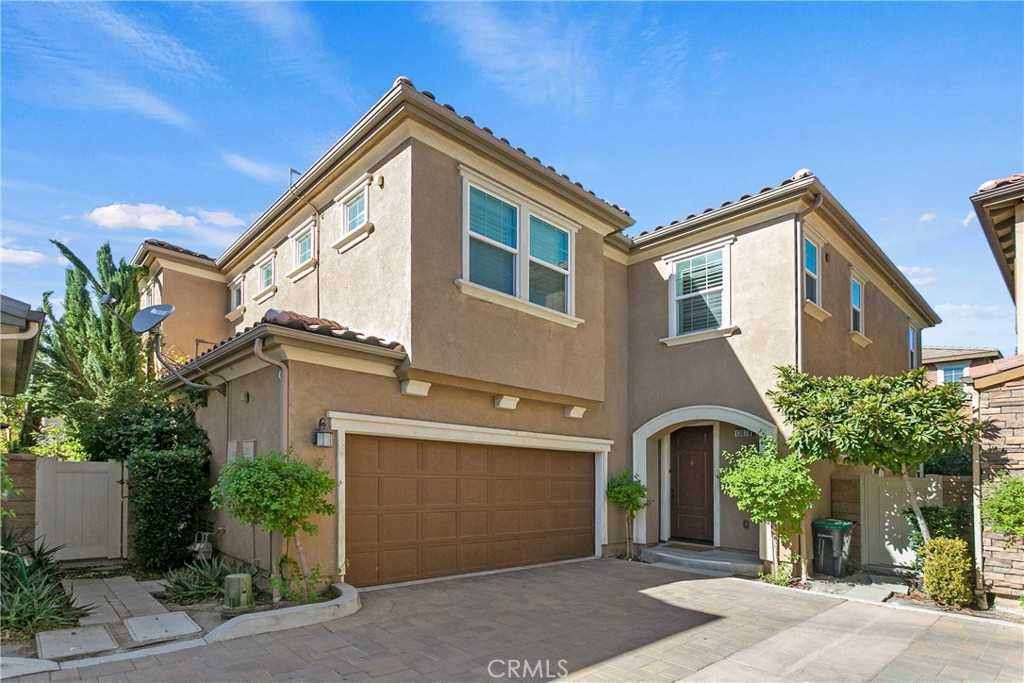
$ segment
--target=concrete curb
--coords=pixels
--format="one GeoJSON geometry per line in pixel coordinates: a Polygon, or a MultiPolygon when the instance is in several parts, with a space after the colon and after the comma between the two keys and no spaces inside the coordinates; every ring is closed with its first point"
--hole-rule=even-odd
{"type": "Polygon", "coordinates": [[[58,670],[61,666],[56,662],[49,660],[28,658],[10,657],[0,657],[0,679],[6,679],[50,671],[58,670]]]}
{"type": "Polygon", "coordinates": [[[238,616],[213,629],[202,639],[207,643],[212,643],[282,630],[312,625],[344,617],[353,614],[361,609],[361,602],[357,589],[345,583],[336,583],[331,586],[340,596],[327,602],[292,607],[238,616]]]}

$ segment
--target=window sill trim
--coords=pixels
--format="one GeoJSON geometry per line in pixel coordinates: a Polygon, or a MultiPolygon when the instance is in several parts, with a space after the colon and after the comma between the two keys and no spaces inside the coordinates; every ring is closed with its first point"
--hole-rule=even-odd
{"type": "Polygon", "coordinates": [[[586,321],[579,318],[543,307],[506,294],[477,285],[461,278],[454,281],[462,293],[480,300],[500,305],[574,329],[586,321]]]}
{"type": "Polygon", "coordinates": [[[361,226],[350,232],[345,234],[329,246],[341,253],[351,248],[364,239],[375,230],[373,222],[364,222],[361,226]]]}
{"type": "Polygon", "coordinates": [[[244,305],[241,305],[230,311],[224,316],[227,321],[234,323],[241,319],[244,315],[246,308],[244,305]]]}
{"type": "Polygon", "coordinates": [[[803,310],[812,317],[822,323],[833,315],[821,307],[821,306],[810,300],[805,300],[803,310]]]}
{"type": "Polygon", "coordinates": [[[254,303],[261,304],[273,297],[277,290],[277,284],[271,285],[257,293],[253,298],[254,303]]]}
{"type": "Polygon", "coordinates": [[[866,347],[873,342],[863,334],[859,332],[855,331],[850,331],[850,337],[852,341],[861,347],[866,347]]]}
{"type": "Polygon", "coordinates": [[[732,336],[740,331],[738,326],[732,324],[732,326],[711,330],[697,332],[660,339],[659,341],[666,346],[670,347],[699,342],[712,339],[727,338],[732,336]]]}
{"type": "Polygon", "coordinates": [[[315,271],[319,261],[315,258],[310,258],[309,260],[297,266],[292,270],[286,273],[286,277],[293,282],[297,282],[307,275],[315,271]]]}

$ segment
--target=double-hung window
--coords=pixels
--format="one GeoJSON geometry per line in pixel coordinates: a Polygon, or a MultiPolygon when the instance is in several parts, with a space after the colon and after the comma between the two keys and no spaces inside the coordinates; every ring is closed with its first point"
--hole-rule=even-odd
{"type": "Polygon", "coordinates": [[[851,279],[851,331],[862,334],[864,333],[863,309],[863,283],[854,276],[851,279]]]}
{"type": "Polygon", "coordinates": [[[299,267],[311,261],[313,257],[313,238],[312,227],[296,235],[293,240],[293,267],[299,267]]]}
{"type": "Polygon", "coordinates": [[[672,332],[677,336],[718,329],[728,325],[727,263],[725,247],[679,260],[674,262],[670,285],[672,298],[671,314],[672,332]]]}
{"type": "Polygon", "coordinates": [[[919,332],[915,326],[912,324],[908,326],[908,357],[909,369],[913,370],[918,368],[918,344],[919,332]]]}
{"type": "Polygon", "coordinates": [[[334,197],[339,215],[339,223],[338,236],[331,244],[331,248],[336,249],[340,252],[345,251],[366,238],[373,231],[373,226],[370,222],[369,208],[369,189],[372,178],[371,174],[365,174],[334,197]]]}
{"type": "Polygon", "coordinates": [[[237,281],[229,286],[229,312],[238,309],[242,304],[242,285],[241,281],[237,281]]]}
{"type": "Polygon", "coordinates": [[[820,249],[817,243],[806,237],[804,243],[804,276],[805,300],[821,306],[819,266],[819,255],[820,249]]]}
{"type": "MultiPolygon", "coordinates": [[[[573,319],[573,258],[574,236],[572,230],[562,227],[558,218],[512,192],[496,192],[466,181],[465,279],[470,283],[570,317],[556,316],[553,320],[574,326],[582,321],[573,319]]],[[[529,307],[530,311],[546,317],[537,309],[529,307]]]]}
{"type": "Polygon", "coordinates": [[[274,260],[272,256],[261,263],[258,270],[258,279],[260,290],[263,291],[268,289],[274,285],[274,260]]]}
{"type": "Polygon", "coordinates": [[[366,186],[343,203],[343,232],[346,234],[354,232],[364,225],[367,221],[366,186]]]}

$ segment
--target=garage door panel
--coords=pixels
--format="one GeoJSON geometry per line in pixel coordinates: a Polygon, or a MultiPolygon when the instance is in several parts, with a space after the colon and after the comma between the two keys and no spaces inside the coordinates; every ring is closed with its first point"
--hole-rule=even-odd
{"type": "Polygon", "coordinates": [[[348,493],[346,501],[346,547],[349,564],[345,578],[356,587],[539,563],[593,555],[594,528],[593,454],[365,437],[346,438],[346,469],[348,493]]]}

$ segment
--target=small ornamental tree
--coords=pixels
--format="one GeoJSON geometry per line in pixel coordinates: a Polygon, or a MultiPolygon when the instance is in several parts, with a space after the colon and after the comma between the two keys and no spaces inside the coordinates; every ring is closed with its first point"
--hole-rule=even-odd
{"type": "Polygon", "coordinates": [[[982,496],[981,503],[981,513],[984,521],[994,532],[1006,535],[1008,544],[1024,539],[1024,477],[1004,473],[988,486],[982,496]]]}
{"type": "Polygon", "coordinates": [[[721,491],[736,501],[737,507],[748,514],[752,522],[771,525],[773,548],[777,566],[781,545],[781,541],[801,532],[804,514],[820,496],[821,490],[815,483],[807,466],[807,460],[795,451],[781,457],[775,438],[762,435],[758,445],[746,445],[733,454],[724,454],[729,465],[720,473],[721,491]]]}
{"type": "Polygon", "coordinates": [[[336,490],[338,484],[329,473],[321,469],[319,460],[312,465],[292,459],[288,454],[272,452],[252,459],[241,458],[231,461],[223,468],[219,480],[212,490],[211,499],[214,508],[222,508],[245,524],[259,525],[266,531],[279,534],[289,543],[294,540],[303,582],[307,595],[311,593],[309,580],[310,574],[298,532],[314,535],[319,527],[308,519],[313,515],[333,515],[336,510],[335,505],[324,500],[324,496],[336,490]]]}
{"type": "Polygon", "coordinates": [[[924,369],[909,371],[897,376],[872,376],[861,378],[846,376],[821,377],[800,373],[793,366],[780,367],[777,388],[767,395],[793,430],[787,445],[807,457],[886,469],[903,478],[918,525],[926,543],[931,536],[912,485],[911,474],[918,466],[944,454],[957,451],[973,443],[981,428],[964,409],[965,396],[959,384],[929,385],[924,369]]]}
{"type": "Polygon", "coordinates": [[[624,511],[626,524],[626,549],[627,559],[634,559],[634,553],[632,529],[637,513],[649,506],[651,502],[647,500],[647,486],[640,480],[638,476],[634,476],[630,470],[626,470],[619,477],[610,479],[608,483],[606,494],[609,501],[624,511]]]}

